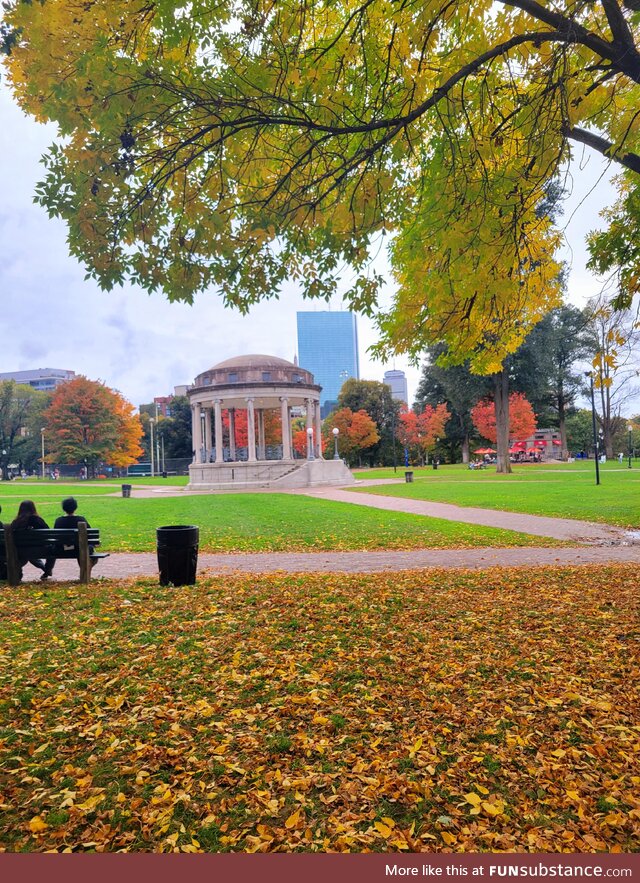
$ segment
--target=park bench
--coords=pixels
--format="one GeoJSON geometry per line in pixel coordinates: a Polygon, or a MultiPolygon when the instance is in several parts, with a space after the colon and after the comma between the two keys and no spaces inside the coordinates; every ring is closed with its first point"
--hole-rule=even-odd
{"type": "Polygon", "coordinates": [[[100,544],[99,529],[88,528],[84,522],[80,522],[77,529],[15,529],[9,524],[0,525],[0,573],[6,568],[8,583],[13,586],[18,585],[21,579],[21,569],[19,558],[37,559],[41,558],[78,559],[80,566],[80,583],[89,584],[91,569],[91,559],[108,557],[108,553],[97,553],[91,549],[100,544]]]}

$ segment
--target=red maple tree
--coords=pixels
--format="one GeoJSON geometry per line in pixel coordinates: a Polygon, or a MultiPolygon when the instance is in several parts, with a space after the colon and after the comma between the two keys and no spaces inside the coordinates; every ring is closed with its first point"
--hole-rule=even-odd
{"type": "MultiPolygon", "coordinates": [[[[525,439],[529,437],[536,431],[537,425],[536,416],[530,403],[522,393],[512,393],[509,397],[509,435],[511,439],[525,439]]],[[[477,403],[471,411],[472,422],[479,434],[484,438],[495,443],[497,439],[495,409],[495,403],[490,399],[483,399],[477,403]]]]}

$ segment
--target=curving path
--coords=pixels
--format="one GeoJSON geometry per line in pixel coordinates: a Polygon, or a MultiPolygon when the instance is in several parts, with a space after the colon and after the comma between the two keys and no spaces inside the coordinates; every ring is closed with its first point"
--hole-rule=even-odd
{"type": "Polygon", "coordinates": [[[307,496],[392,511],[402,512],[460,522],[504,529],[567,541],[595,543],[619,543],[630,540],[630,534],[623,529],[600,523],[472,507],[463,507],[452,504],[362,493],[355,493],[339,488],[314,488],[297,491],[307,496]]]}

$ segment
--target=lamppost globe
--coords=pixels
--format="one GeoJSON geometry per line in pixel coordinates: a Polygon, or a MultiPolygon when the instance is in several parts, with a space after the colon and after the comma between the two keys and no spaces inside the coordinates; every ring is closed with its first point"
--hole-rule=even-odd
{"type": "Polygon", "coordinates": [[[338,460],[340,459],[338,451],[338,444],[339,428],[335,427],[331,430],[334,437],[334,460],[338,460]]]}
{"type": "Polygon", "coordinates": [[[314,460],[315,458],[313,447],[313,430],[312,426],[307,428],[308,447],[308,451],[307,460],[314,460]]]}

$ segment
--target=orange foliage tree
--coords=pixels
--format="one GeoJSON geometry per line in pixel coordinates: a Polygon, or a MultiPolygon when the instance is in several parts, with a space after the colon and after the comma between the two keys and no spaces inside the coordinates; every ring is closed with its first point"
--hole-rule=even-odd
{"type": "Polygon", "coordinates": [[[445,427],[451,415],[447,408],[446,404],[438,404],[435,408],[430,405],[426,406],[423,412],[418,415],[414,411],[403,408],[399,416],[399,420],[396,432],[396,436],[400,443],[414,455],[417,451],[421,454],[432,450],[435,446],[437,438],[444,434],[445,427]]]}
{"type": "MultiPolygon", "coordinates": [[[[534,433],[537,427],[537,420],[531,404],[522,393],[512,393],[509,397],[509,438],[514,439],[526,439],[534,433]]],[[[480,435],[484,438],[495,443],[497,438],[495,405],[494,401],[486,398],[477,403],[471,411],[472,422],[480,435]]]]}
{"type": "Polygon", "coordinates": [[[334,412],[324,421],[322,434],[325,450],[331,450],[334,444],[333,437],[333,428],[339,428],[338,443],[338,450],[340,455],[348,460],[356,454],[376,444],[380,438],[376,423],[363,408],[355,412],[346,406],[334,412]]]}
{"type": "Polygon", "coordinates": [[[59,386],[54,393],[50,406],[44,413],[44,422],[47,430],[48,460],[64,463],[85,463],[93,473],[100,462],[118,467],[125,467],[134,463],[144,453],[139,443],[144,431],[139,418],[134,412],[134,407],[118,392],[99,382],[93,381],[81,376],[59,386]]]}

